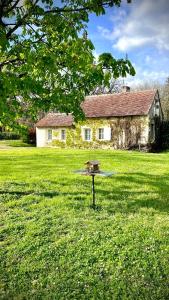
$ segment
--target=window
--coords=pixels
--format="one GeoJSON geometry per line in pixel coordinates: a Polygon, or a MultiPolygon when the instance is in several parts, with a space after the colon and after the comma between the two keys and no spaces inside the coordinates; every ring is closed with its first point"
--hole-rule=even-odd
{"type": "Polygon", "coordinates": [[[65,141],[66,139],[66,131],[67,130],[63,129],[61,131],[61,140],[65,141]]]}
{"type": "Polygon", "coordinates": [[[98,133],[98,139],[100,140],[104,140],[104,128],[99,128],[98,133]]]}
{"type": "Polygon", "coordinates": [[[91,139],[91,129],[89,128],[85,128],[84,131],[84,140],[86,141],[90,141],[91,139]]]}
{"type": "Polygon", "coordinates": [[[52,130],[50,129],[48,129],[48,139],[49,141],[52,140],[52,130]]]}
{"type": "Polygon", "coordinates": [[[154,141],[155,135],[155,127],[153,123],[151,123],[150,126],[150,141],[154,141]]]}

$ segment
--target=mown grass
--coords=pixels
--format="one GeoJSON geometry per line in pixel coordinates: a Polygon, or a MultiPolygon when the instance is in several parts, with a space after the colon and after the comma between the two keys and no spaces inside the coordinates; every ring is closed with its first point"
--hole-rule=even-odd
{"type": "Polygon", "coordinates": [[[0,149],[6,147],[32,147],[32,145],[22,141],[23,140],[0,140],[0,149]]]}
{"type": "Polygon", "coordinates": [[[0,272],[1,282],[1,299],[128,299],[169,299],[169,272],[169,220],[168,216],[169,206],[169,153],[155,154],[146,154],[134,152],[112,151],[59,150],[53,149],[12,149],[0,151],[0,188],[1,210],[1,268],[0,272]],[[118,173],[110,178],[99,177],[95,178],[97,207],[94,211],[90,206],[91,202],[91,178],[74,174],[73,171],[82,168],[85,161],[91,159],[99,159],[103,170],[114,171],[118,173]]]}

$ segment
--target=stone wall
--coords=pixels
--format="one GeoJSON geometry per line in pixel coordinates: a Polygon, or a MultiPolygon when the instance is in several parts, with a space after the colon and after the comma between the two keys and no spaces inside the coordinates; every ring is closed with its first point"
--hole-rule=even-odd
{"type": "Polygon", "coordinates": [[[66,128],[66,141],[60,141],[60,132],[62,128],[53,128],[53,135],[52,142],[47,144],[50,146],[66,147],[89,148],[102,148],[123,149],[131,147],[140,144],[147,144],[149,136],[149,120],[147,116],[141,116],[135,117],[126,117],[102,118],[98,118],[88,119],[82,122],[77,123],[75,127],[70,128],[66,128]],[[90,128],[91,130],[92,137],[91,141],[84,141],[83,134],[83,128],[90,128]],[[106,138],[105,140],[98,140],[98,128],[105,128],[106,138]]]}

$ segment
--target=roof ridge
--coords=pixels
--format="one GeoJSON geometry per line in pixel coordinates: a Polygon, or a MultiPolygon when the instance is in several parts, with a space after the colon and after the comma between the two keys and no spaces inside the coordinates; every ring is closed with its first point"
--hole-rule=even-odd
{"type": "Polygon", "coordinates": [[[135,91],[131,91],[131,90],[128,92],[111,93],[106,93],[91,95],[87,95],[85,98],[95,97],[104,96],[116,95],[123,94],[127,94],[142,93],[147,92],[147,91],[151,92],[155,92],[159,89],[153,88],[155,89],[150,89],[135,91]]]}

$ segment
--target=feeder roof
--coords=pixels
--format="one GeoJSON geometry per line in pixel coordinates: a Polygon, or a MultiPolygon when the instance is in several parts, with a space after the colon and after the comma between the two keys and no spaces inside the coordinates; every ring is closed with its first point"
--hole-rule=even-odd
{"type": "Polygon", "coordinates": [[[84,164],[98,165],[100,164],[100,162],[96,160],[91,160],[93,161],[88,161],[84,164]]]}

